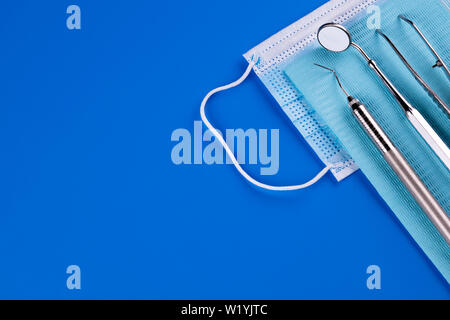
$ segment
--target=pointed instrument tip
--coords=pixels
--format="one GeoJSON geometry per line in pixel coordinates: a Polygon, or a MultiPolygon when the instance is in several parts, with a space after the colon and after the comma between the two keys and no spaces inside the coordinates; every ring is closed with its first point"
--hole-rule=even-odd
{"type": "Polygon", "coordinates": [[[313,64],[319,67],[323,68],[333,73],[337,81],[339,86],[342,90],[347,96],[348,97],[349,95],[345,89],[343,87],[337,74],[335,70],[319,64],[315,63],[313,64]]]}

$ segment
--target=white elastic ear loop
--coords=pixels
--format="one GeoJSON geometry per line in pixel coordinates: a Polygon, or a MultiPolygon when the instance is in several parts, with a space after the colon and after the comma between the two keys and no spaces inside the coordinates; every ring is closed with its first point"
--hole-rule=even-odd
{"type": "Polygon", "coordinates": [[[306,188],[314,184],[324,176],[331,168],[331,166],[326,167],[318,174],[313,179],[306,183],[300,185],[290,186],[271,186],[257,181],[245,172],[241,166],[238,162],[233,153],[225,141],[222,136],[211,124],[206,117],[205,112],[205,107],[207,102],[213,94],[238,86],[247,78],[256,62],[252,61],[247,68],[243,75],[236,81],[224,86],[216,88],[208,93],[203,100],[201,104],[200,113],[202,120],[215,137],[222,145],[226,151],[226,152],[236,168],[243,177],[250,182],[255,185],[264,189],[275,191],[291,191],[306,188]]]}

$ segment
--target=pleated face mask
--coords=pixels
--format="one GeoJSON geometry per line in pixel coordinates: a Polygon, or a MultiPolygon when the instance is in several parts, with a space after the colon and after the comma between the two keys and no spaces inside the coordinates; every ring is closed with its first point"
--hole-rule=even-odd
{"type": "Polygon", "coordinates": [[[333,0],[265,41],[245,54],[249,66],[242,77],[229,85],[212,90],[204,100],[201,107],[201,115],[204,122],[222,144],[239,171],[247,180],[260,187],[272,190],[294,190],[304,188],[316,182],[329,171],[339,182],[360,168],[414,239],[446,279],[450,282],[450,247],[421,208],[415,201],[353,116],[346,99],[332,74],[314,65],[318,63],[336,69],[346,89],[363,102],[383,128],[446,212],[450,212],[450,172],[436,157],[407,120],[399,105],[355,49],[339,53],[330,52],[321,47],[317,40],[317,32],[322,25],[330,22],[341,24],[348,28],[354,40],[369,52],[408,98],[437,130],[446,143],[450,142],[449,120],[411,74],[386,41],[376,33],[377,27],[389,35],[416,69],[446,102],[450,102],[449,80],[439,67],[432,68],[436,63],[436,58],[411,26],[399,19],[398,15],[404,15],[415,21],[446,62],[450,60],[450,8],[447,0],[333,0]],[[204,109],[207,101],[211,95],[238,85],[247,77],[251,70],[255,72],[326,167],[312,180],[299,186],[277,187],[265,185],[250,177],[239,165],[223,139],[205,117],[204,109]],[[379,21],[372,20],[378,14],[379,21]]]}

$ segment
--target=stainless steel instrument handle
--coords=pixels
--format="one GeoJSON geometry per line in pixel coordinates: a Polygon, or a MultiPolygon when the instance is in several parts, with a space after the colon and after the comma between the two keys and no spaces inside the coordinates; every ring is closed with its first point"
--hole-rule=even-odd
{"type": "Polygon", "coordinates": [[[401,153],[395,146],[364,105],[356,99],[349,97],[349,104],[352,109],[354,114],[358,121],[375,144],[379,150],[383,153],[385,159],[418,204],[428,217],[433,224],[450,246],[450,218],[439,203],[401,153]]]}
{"type": "Polygon", "coordinates": [[[413,107],[388,78],[378,66],[374,60],[369,60],[368,62],[369,66],[373,69],[393,94],[395,98],[404,111],[408,119],[413,126],[446,167],[450,170],[450,149],[426,120],[417,109],[413,107]]]}
{"type": "Polygon", "coordinates": [[[406,113],[407,118],[417,131],[423,138],[447,168],[450,170],[450,150],[445,143],[427,121],[420,113],[417,109],[413,108],[406,113]]]}
{"type": "Polygon", "coordinates": [[[384,73],[378,66],[376,62],[373,60],[368,60],[368,65],[376,72],[379,77],[392,93],[397,101],[405,112],[407,112],[413,108],[413,107],[408,101],[400,92],[397,88],[389,79],[384,73]]]}
{"type": "Polygon", "coordinates": [[[450,246],[450,219],[449,217],[437,201],[405,159],[398,149],[394,148],[383,155],[388,163],[425,213],[436,228],[441,234],[450,246]]]}

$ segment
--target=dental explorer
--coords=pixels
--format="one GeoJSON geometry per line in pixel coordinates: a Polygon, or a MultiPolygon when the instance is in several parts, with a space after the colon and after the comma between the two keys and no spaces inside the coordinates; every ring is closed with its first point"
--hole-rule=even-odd
{"type": "Polygon", "coordinates": [[[390,139],[365,106],[357,99],[349,95],[342,85],[335,70],[326,67],[318,64],[314,64],[320,67],[332,72],[338,82],[339,86],[347,97],[349,107],[352,109],[353,114],[362,127],[383,155],[386,161],[413,197],[448,244],[450,246],[450,218],[411,166],[390,139]]]}
{"type": "Polygon", "coordinates": [[[404,56],[399,50],[388,36],[379,30],[376,32],[381,35],[389,44],[407,68],[408,68],[415,78],[422,86],[426,91],[431,98],[440,106],[442,110],[446,113],[447,117],[450,117],[450,108],[443,100],[426,82],[417,72],[411,65],[404,56]]]}
{"type": "Polygon", "coordinates": [[[421,114],[400,92],[378,66],[376,62],[370,58],[360,46],[353,42],[350,33],[344,26],[333,23],[328,23],[321,26],[318,31],[317,36],[319,43],[327,50],[335,52],[341,52],[346,50],[351,46],[357,49],[364,57],[367,61],[369,66],[373,69],[393,95],[402,108],[405,113],[407,118],[421,136],[448,169],[450,170],[450,149],[421,114]]]}
{"type": "Polygon", "coordinates": [[[412,26],[419,35],[424,41],[429,48],[433,53],[437,59],[437,61],[433,68],[438,67],[443,67],[447,74],[447,76],[450,76],[450,71],[448,67],[445,63],[444,61],[424,35],[414,22],[411,20],[402,15],[399,15],[398,17],[412,26]]]}

